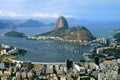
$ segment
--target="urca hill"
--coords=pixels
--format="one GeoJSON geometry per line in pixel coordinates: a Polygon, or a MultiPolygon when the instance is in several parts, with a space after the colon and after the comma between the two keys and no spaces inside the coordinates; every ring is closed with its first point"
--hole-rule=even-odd
{"type": "Polygon", "coordinates": [[[94,40],[92,39],[96,39],[95,38],[88,29],[83,26],[78,26],[70,28],[69,28],[67,20],[62,16],[60,16],[57,21],[55,25],[55,26],[54,30],[46,33],[40,34],[38,35],[41,36],[46,36],[59,37],[65,40],[78,40],[83,41],[81,40],[85,41],[83,40],[89,41],[94,40]]]}

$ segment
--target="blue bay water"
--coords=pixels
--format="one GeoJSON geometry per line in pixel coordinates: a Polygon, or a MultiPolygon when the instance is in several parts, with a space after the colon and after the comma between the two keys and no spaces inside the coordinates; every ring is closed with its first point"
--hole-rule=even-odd
{"type": "MultiPolygon", "coordinates": [[[[12,29],[4,29],[0,30],[0,44],[5,44],[18,47],[21,48],[29,50],[27,54],[23,56],[19,56],[18,59],[19,60],[29,61],[46,62],[62,62],[69,58],[73,59],[74,61],[78,61],[83,58],[82,54],[85,52],[89,52],[92,48],[92,46],[84,45],[80,45],[77,43],[60,42],[58,41],[50,41],[44,40],[46,41],[41,40],[39,41],[27,40],[24,38],[16,38],[6,37],[2,35],[7,32],[12,31],[12,29]]],[[[118,26],[116,27],[104,27],[105,25],[100,27],[96,27],[92,25],[84,25],[92,32],[94,36],[99,37],[104,37],[108,38],[112,36],[114,33],[113,34],[112,30],[120,28],[118,26]]],[[[15,29],[15,31],[24,32],[22,33],[33,35],[46,32],[53,30],[53,27],[48,26],[46,27],[29,28],[28,27],[24,28],[19,28],[15,29]]],[[[98,26],[100,26],[99,24],[98,26]]]]}

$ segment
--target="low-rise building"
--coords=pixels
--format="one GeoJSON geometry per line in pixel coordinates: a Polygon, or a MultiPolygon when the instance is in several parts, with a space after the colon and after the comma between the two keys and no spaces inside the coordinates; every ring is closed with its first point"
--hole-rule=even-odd
{"type": "Polygon", "coordinates": [[[0,63],[0,69],[4,69],[5,68],[5,64],[4,63],[0,63]]]}

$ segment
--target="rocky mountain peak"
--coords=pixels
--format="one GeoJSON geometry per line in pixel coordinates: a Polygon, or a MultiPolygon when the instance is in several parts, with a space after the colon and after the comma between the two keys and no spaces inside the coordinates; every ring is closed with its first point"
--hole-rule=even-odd
{"type": "Polygon", "coordinates": [[[55,25],[55,29],[58,28],[64,28],[62,27],[68,28],[69,27],[68,24],[67,20],[62,16],[60,16],[57,21],[55,25]]]}

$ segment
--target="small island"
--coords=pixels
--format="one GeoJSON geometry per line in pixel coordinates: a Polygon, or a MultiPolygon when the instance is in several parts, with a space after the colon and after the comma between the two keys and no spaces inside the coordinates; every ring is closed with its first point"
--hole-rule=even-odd
{"type": "Polygon", "coordinates": [[[17,37],[22,38],[26,37],[24,33],[19,32],[15,31],[11,31],[4,34],[4,35],[8,37],[17,37]]]}

